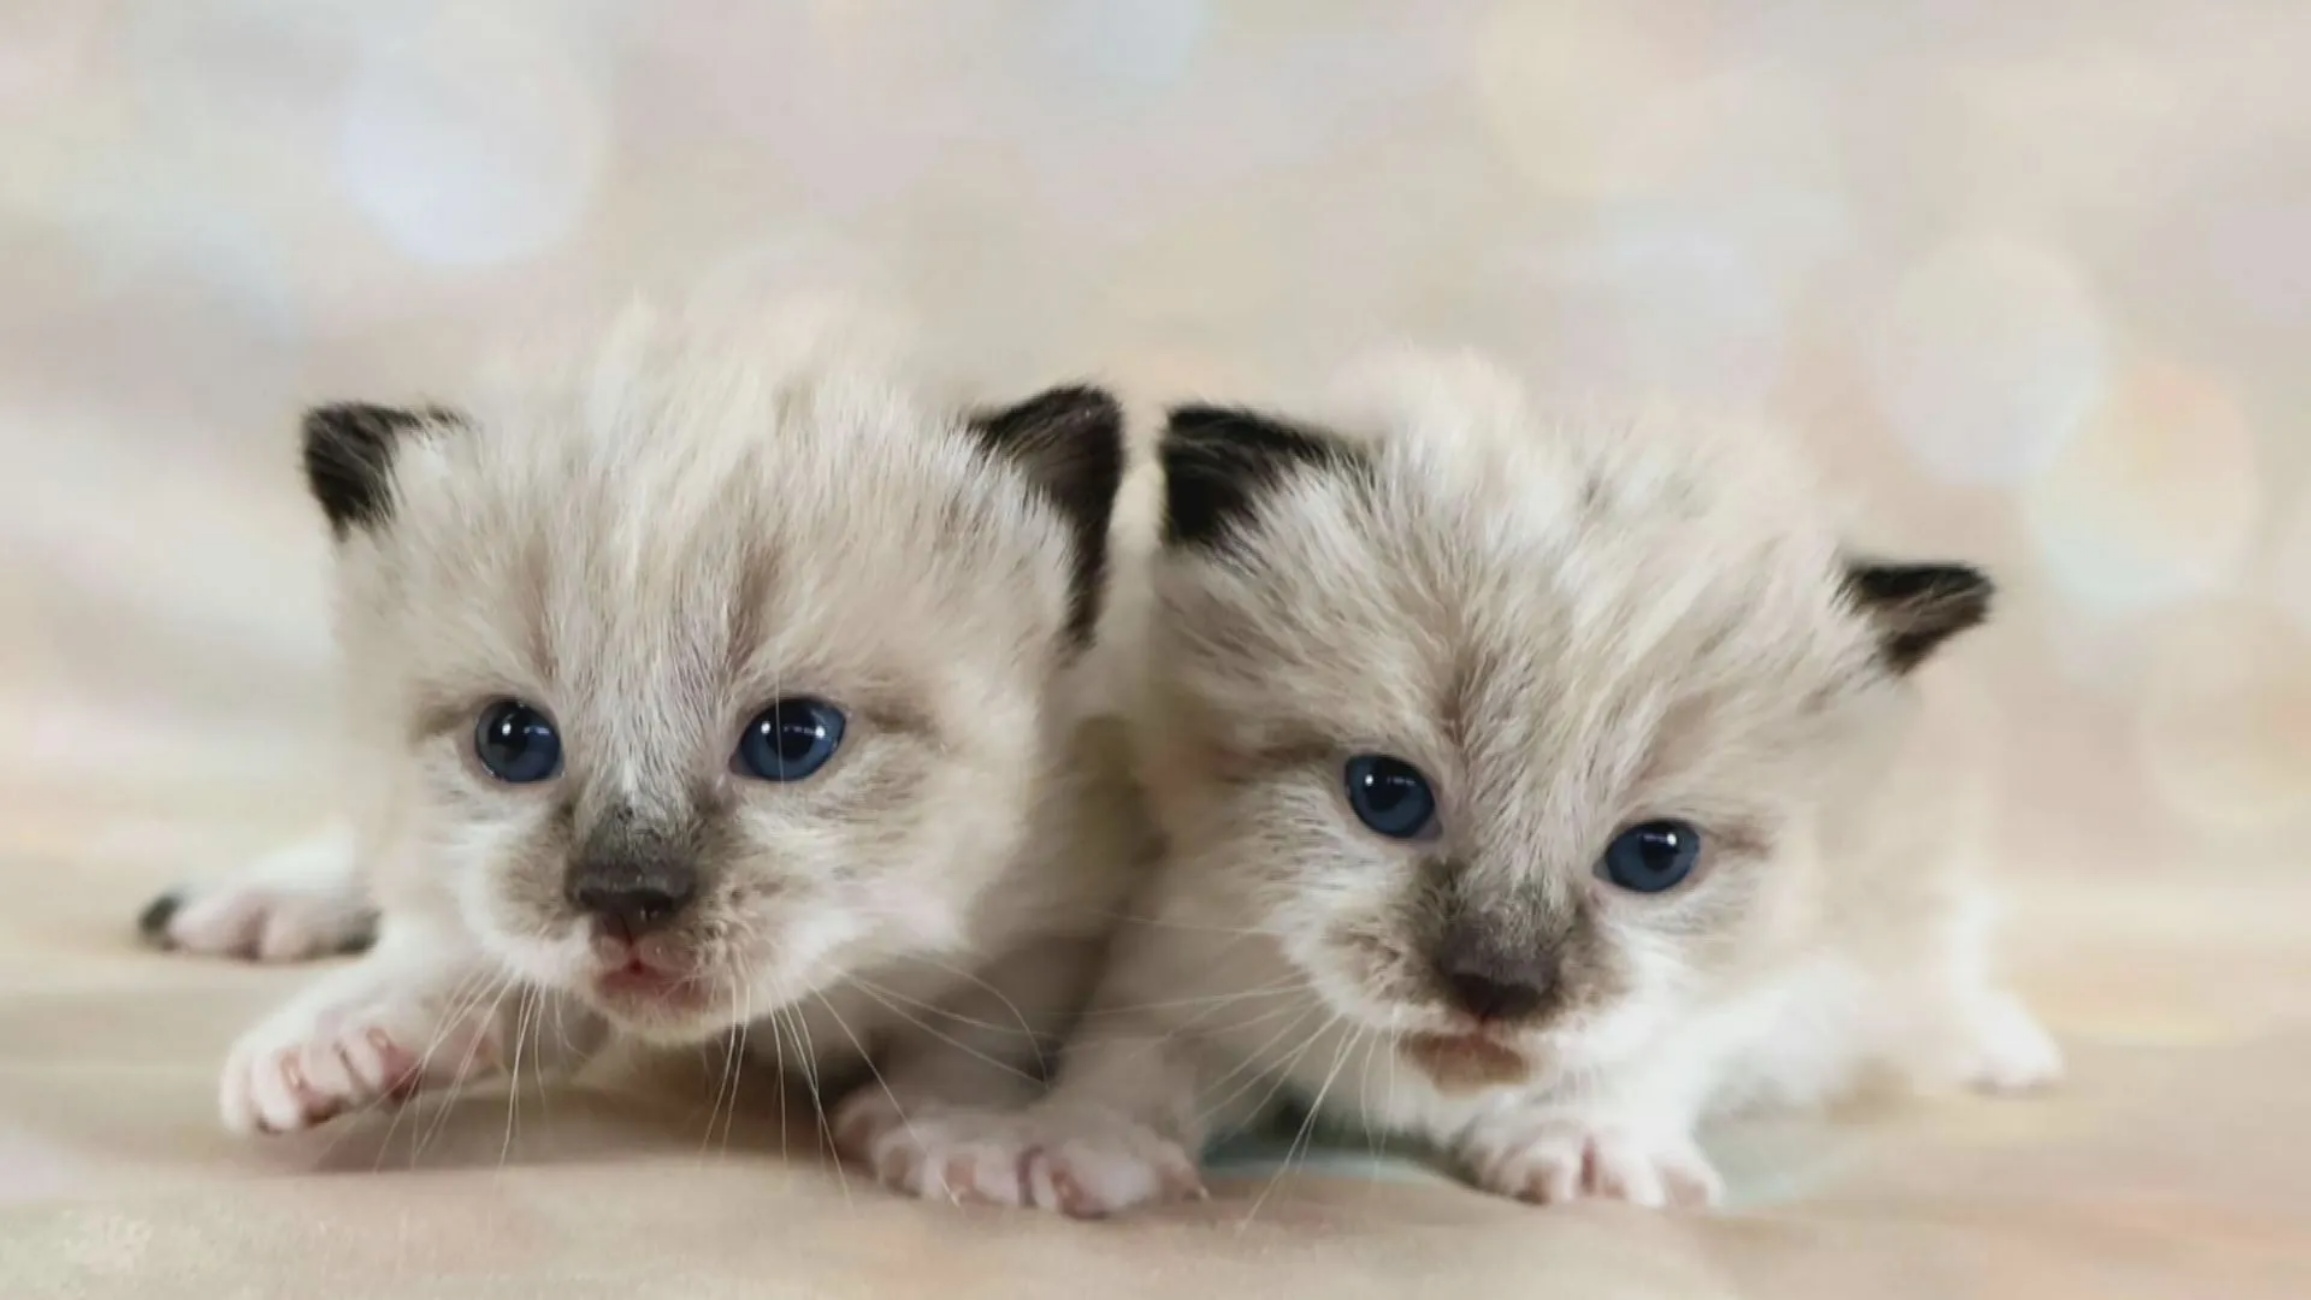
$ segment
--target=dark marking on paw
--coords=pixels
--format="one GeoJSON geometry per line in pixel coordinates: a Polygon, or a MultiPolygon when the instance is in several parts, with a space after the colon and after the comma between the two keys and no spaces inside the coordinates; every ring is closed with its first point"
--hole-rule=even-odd
{"type": "Polygon", "coordinates": [[[176,946],[168,931],[170,923],[183,906],[185,899],[180,891],[170,890],[156,897],[139,913],[136,924],[140,937],[150,945],[166,950],[176,946]]]}

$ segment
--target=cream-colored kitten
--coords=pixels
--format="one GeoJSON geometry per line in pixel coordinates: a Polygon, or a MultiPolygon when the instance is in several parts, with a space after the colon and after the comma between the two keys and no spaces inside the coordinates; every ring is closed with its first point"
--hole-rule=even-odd
{"type": "Polygon", "coordinates": [[[1132,856],[1132,826],[1100,790],[1109,734],[1086,695],[1109,560],[1107,530],[1124,459],[1119,407],[1102,391],[1063,387],[1004,409],[964,412],[923,393],[871,333],[800,307],[744,319],[635,311],[587,359],[454,409],[320,408],[303,426],[307,476],[334,532],[355,812],[351,825],[214,892],[156,904],[147,930],[178,945],[287,957],[345,945],[379,912],[375,944],[248,1033],[233,1051],[221,1086],[224,1118],[236,1130],[299,1130],[352,1108],[512,1065],[562,1065],[616,1030],[667,1043],[699,1041],[751,1023],[753,1051],[819,1083],[874,1064],[883,1081],[835,1117],[846,1144],[862,1151],[904,1115],[927,1125],[943,1104],[1023,1101],[1047,1047],[1076,1011],[1132,856]]]}
{"type": "Polygon", "coordinates": [[[1981,906],[1956,866],[1934,852],[1938,768],[1911,726],[1915,670],[1944,640],[1984,618],[1991,583],[1966,566],[1865,563],[1842,549],[1815,486],[1782,448],[1747,431],[1543,416],[1508,376],[1472,359],[1386,365],[1323,424],[1202,406],[1175,410],[1162,444],[1168,512],[1149,632],[1152,687],[1136,729],[1169,859],[1124,931],[1051,1096],[1022,1119],[985,1121],[972,1195],[1093,1216],[1197,1189],[1196,1152],[1286,1098],[1353,1134],[1381,1129],[1424,1139],[1483,1189],[1542,1203],[1599,1195],[1650,1205],[1715,1201],[1721,1183],[1693,1136],[1704,1115],[1757,1103],[1814,1103],[1851,1088],[1878,1066],[1916,1081],[2024,1088],[2059,1073],[2055,1046],[1984,968],[1981,906]]]}

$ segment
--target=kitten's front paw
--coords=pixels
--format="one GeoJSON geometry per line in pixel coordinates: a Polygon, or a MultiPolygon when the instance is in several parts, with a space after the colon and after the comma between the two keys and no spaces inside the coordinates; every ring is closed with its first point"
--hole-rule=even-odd
{"type": "Polygon", "coordinates": [[[1979,1090],[1999,1094],[2019,1094],[2042,1090],[2059,1082],[2065,1070],[2060,1047],[2019,998],[2011,993],[1999,992],[1986,995],[1968,1016],[1972,1051],[1966,1070],[1966,1082],[1979,1090]]]}
{"type": "Polygon", "coordinates": [[[1145,1204],[1203,1198],[1207,1195],[1195,1157],[1176,1142],[1146,1126],[1106,1112],[1045,1109],[1033,1114],[1032,1146],[1024,1153],[1021,1170],[1030,1204],[1078,1219],[1106,1217],[1145,1204]]]}
{"type": "Polygon", "coordinates": [[[1556,1204],[1584,1198],[1616,1199],[1646,1207],[1715,1205],[1723,1196],[1722,1180],[1690,1136],[1569,1110],[1512,1110],[1479,1121],[1462,1138],[1458,1152],[1474,1181],[1484,1190],[1537,1204],[1556,1204]]]}
{"type": "Polygon", "coordinates": [[[373,940],[377,918],[352,869],[350,839],[340,836],[327,836],[276,852],[227,878],[204,885],[171,890],[153,899],[138,917],[138,931],[147,942],[162,948],[273,963],[294,962],[364,950],[373,940]]]}
{"type": "Polygon", "coordinates": [[[1028,1202],[1022,1162],[1034,1139],[1025,1117],[996,1111],[946,1107],[933,1102],[911,1104],[872,1084],[853,1092],[837,1109],[832,1121],[837,1149],[845,1159],[867,1166],[884,1185],[920,1198],[1018,1207],[1028,1202]]]}
{"type": "Polygon", "coordinates": [[[871,1085],[847,1097],[832,1122],[841,1154],[870,1167],[884,1184],[923,1198],[1045,1209],[1077,1218],[1102,1218],[1146,1203],[1202,1197],[1204,1190],[1195,1161],[1177,1144],[1148,1129],[1110,1115],[1038,1108],[1019,1113],[911,1104],[871,1085]]]}
{"type": "Polygon", "coordinates": [[[235,1133],[288,1133],[314,1127],[338,1115],[382,1101],[400,1102],[427,1088],[442,1086],[496,1068],[497,1045],[475,1016],[445,1020],[425,1000],[388,991],[329,998],[327,985],[281,1010],[242,1037],[230,1054],[219,1089],[223,1122],[235,1133]]]}

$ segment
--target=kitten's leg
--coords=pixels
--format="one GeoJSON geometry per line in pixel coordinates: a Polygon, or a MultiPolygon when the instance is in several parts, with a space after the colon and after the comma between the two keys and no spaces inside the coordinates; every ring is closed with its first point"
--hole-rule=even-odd
{"type": "Polygon", "coordinates": [[[512,1058],[518,1024],[553,1024],[555,1033],[532,1033],[520,1047],[525,1070],[533,1059],[545,1073],[572,1068],[605,1037],[599,1018],[573,1005],[537,1006],[536,999],[553,996],[517,985],[463,936],[428,922],[388,922],[378,943],[356,963],[328,974],[243,1035],[231,1052],[219,1087],[223,1122],[235,1132],[283,1133],[309,1128],[351,1110],[500,1072],[512,1058]]]}
{"type": "Polygon", "coordinates": [[[838,1148],[845,1157],[869,1165],[887,1185],[922,1196],[1018,1204],[1020,1183],[1016,1125],[1018,1113],[1042,1092],[1047,1062],[1078,1013],[1084,992],[1093,978],[1102,945],[1094,941],[1067,939],[1034,944],[975,974],[974,983],[934,1010],[899,1005],[870,990],[870,996],[884,1001],[886,1030],[871,1079],[851,1092],[837,1107],[832,1122],[838,1148]]]}
{"type": "Polygon", "coordinates": [[[377,913],[357,875],[352,830],[339,825],[309,839],[284,847],[220,881],[172,890],[153,900],[139,917],[139,930],[148,941],[165,948],[269,962],[291,962],[363,949],[372,941],[377,913]]]}
{"type": "Polygon", "coordinates": [[[1959,1011],[1971,1048],[1964,1067],[1965,1081],[1978,1090],[2001,1095],[2017,1095],[2040,1091],[2060,1082],[2065,1069],[2061,1048],[2016,993],[1993,985],[1969,990],[1959,1011]]]}
{"type": "Polygon", "coordinates": [[[1693,1136],[1718,1064],[1713,1052],[1657,1046],[1642,1061],[1613,1070],[1581,1086],[1524,1095],[1493,1107],[1452,1133],[1440,1135],[1475,1184],[1484,1190],[1538,1204],[1553,1204],[1586,1198],[1615,1199],[1646,1207],[1714,1205],[1723,1195],[1723,1182],[1693,1136]]]}
{"type": "Polygon", "coordinates": [[[1144,1204],[1202,1197],[1199,1155],[1212,1136],[1250,1123],[1271,1091],[1261,1079],[1214,1067],[1221,1057],[1192,1032],[1147,1011],[1095,1012],[1066,1049],[1054,1091],[1027,1114],[1020,1168],[1023,1203],[1077,1218],[1101,1218],[1144,1204]]]}
{"type": "MultiPolygon", "coordinates": [[[[1043,1208],[1077,1217],[1102,1217],[1148,1202],[1202,1195],[1196,1157],[1211,1134],[1245,1124],[1271,1092],[1258,1077],[1216,1065],[1224,1059],[1192,1032],[1118,990],[1136,987],[1127,970],[1110,970],[1104,1002],[1082,1017],[1067,1040],[1052,1091],[1027,1106],[1037,1087],[1009,1071],[984,1069],[971,1053],[917,1056],[911,1068],[896,1051],[885,1070],[902,1104],[892,1107],[872,1083],[853,1096],[838,1121],[848,1125],[847,1151],[864,1152],[888,1182],[919,1195],[1043,1208]],[[905,1068],[911,1080],[902,1092],[897,1070],[905,1068]]],[[[1019,1041],[1015,1030],[971,1043],[980,1052],[1019,1041]]],[[[1023,957],[1021,970],[1041,964],[1052,979],[1048,949],[1023,957]]],[[[1080,957],[1088,966],[1097,951],[1086,947],[1080,957]]],[[[1073,1017],[1052,1017],[1057,1027],[1073,1017]]]]}
{"type": "Polygon", "coordinates": [[[1998,979],[1989,956],[1997,911],[1986,895],[1976,895],[1962,905],[1951,950],[1949,991],[1962,1042],[1961,1072],[1966,1083],[1984,1092],[2015,1094],[2045,1089],[2060,1081],[2065,1069],[2061,1049],[2021,999],[1998,979]]]}

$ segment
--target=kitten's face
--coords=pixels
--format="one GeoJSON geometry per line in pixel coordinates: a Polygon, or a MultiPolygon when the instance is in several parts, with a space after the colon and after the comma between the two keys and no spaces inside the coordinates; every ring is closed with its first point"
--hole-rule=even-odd
{"type": "MultiPolygon", "coordinates": [[[[1545,428],[1496,377],[1462,368],[1421,384],[1356,437],[1207,409],[1178,412],[1165,442],[1172,524],[1159,584],[1156,792],[1183,868],[1234,885],[1336,1013],[1394,1036],[1406,1058],[1448,1088],[1511,1082],[1612,1058],[1695,998],[1771,924],[1777,876],[1806,870],[1808,811],[1824,778],[1853,747],[1893,671],[1894,631],[1918,633],[1919,600],[1866,612],[1797,478],[1765,465],[1770,449],[1673,439],[1674,430],[1545,428]]],[[[1947,618],[1925,643],[1904,642],[1905,664],[1980,612],[1979,575],[1938,569],[1947,618]]]]}
{"type": "MultiPolygon", "coordinates": [[[[342,529],[345,647],[402,801],[383,832],[401,869],[440,877],[484,946],[528,979],[581,996],[633,1032],[687,1039],[787,1006],[897,957],[966,958],[974,915],[1011,862],[1049,767],[1059,676],[1086,633],[1120,456],[1116,407],[1101,393],[1067,390],[977,421],[929,408],[869,377],[810,372],[755,385],[742,370],[684,354],[608,401],[529,401],[395,432],[369,513],[330,509],[342,529]]],[[[324,504],[350,419],[318,416],[309,429],[324,504]]]]}

